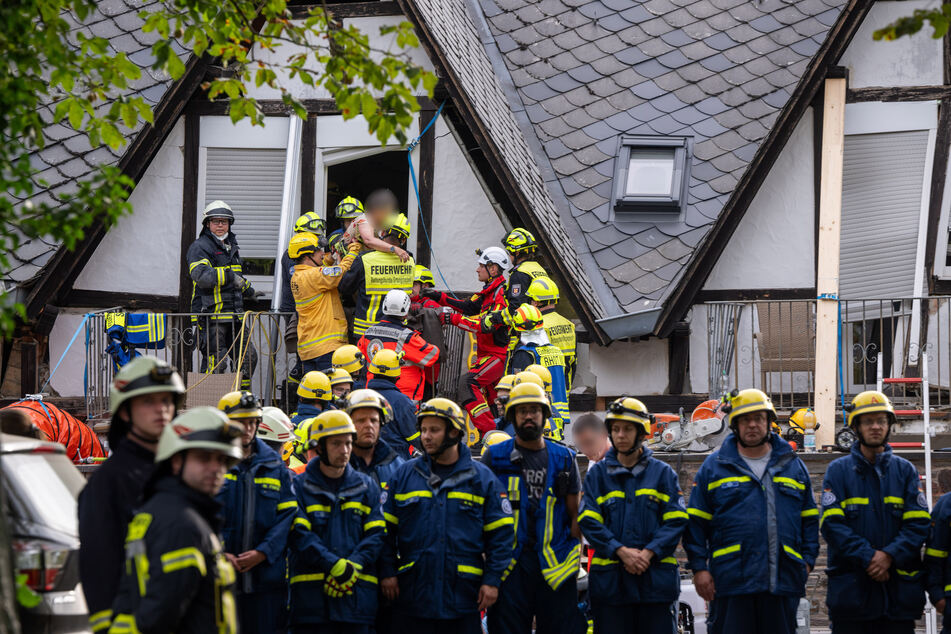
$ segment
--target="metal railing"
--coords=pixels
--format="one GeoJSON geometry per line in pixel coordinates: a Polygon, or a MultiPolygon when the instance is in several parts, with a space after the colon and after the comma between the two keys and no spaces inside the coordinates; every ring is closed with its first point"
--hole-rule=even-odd
{"type": "MultiPolygon", "coordinates": [[[[715,398],[734,388],[756,387],[770,394],[778,408],[787,409],[811,406],[814,394],[816,323],[816,300],[766,300],[702,304],[707,331],[707,392],[715,398]]],[[[839,300],[838,309],[837,391],[841,397],[876,388],[876,360],[881,354],[885,377],[919,376],[921,363],[928,362],[932,385],[932,404],[936,407],[948,407],[951,400],[951,297],[839,300]]]]}
{"type": "MultiPolygon", "coordinates": [[[[293,338],[289,349],[284,337],[291,313],[267,312],[239,314],[230,316],[182,313],[126,313],[117,310],[94,313],[86,323],[86,351],[85,396],[88,420],[93,422],[110,418],[109,392],[117,365],[138,354],[161,358],[179,369],[186,383],[188,404],[195,390],[200,390],[208,375],[228,375],[228,389],[249,389],[265,403],[288,409],[290,391],[296,389],[296,384],[288,382],[288,376],[297,362],[293,338]],[[124,328],[109,330],[116,320],[115,315],[134,315],[137,322],[146,322],[124,328]]],[[[461,375],[465,373],[468,351],[468,339],[465,332],[447,326],[443,331],[445,344],[440,377],[436,390],[439,395],[456,399],[462,386],[461,375]]],[[[205,383],[205,388],[213,385],[219,390],[224,389],[219,379],[205,383]]]]}

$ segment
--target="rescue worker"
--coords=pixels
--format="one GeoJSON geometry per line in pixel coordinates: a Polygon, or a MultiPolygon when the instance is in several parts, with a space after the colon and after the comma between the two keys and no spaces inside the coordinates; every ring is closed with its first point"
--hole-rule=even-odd
{"type": "Polygon", "coordinates": [[[896,423],[894,410],[887,396],[874,390],[859,393],[847,408],[847,424],[858,438],[849,455],[830,462],[823,481],[821,531],[827,543],[829,560],[827,602],[832,628],[837,633],[910,633],[914,631],[914,620],[920,617],[925,603],[925,583],[920,550],[931,525],[927,499],[921,491],[918,472],[909,461],[892,453],[888,440],[891,425],[896,423]]]}
{"type": "Polygon", "coordinates": [[[241,438],[244,429],[214,407],[198,407],[178,416],[162,430],[155,457],[157,468],[144,492],[145,502],[129,524],[125,541],[125,561],[117,598],[113,605],[114,617],[109,634],[172,632],[183,634],[234,633],[238,630],[234,593],[235,570],[225,556],[218,538],[220,504],[213,499],[220,489],[229,467],[242,458],[241,438]]]}
{"type": "Polygon", "coordinates": [[[350,344],[346,344],[335,350],[332,356],[332,367],[335,369],[343,369],[351,375],[354,384],[359,385],[366,383],[365,376],[365,367],[366,359],[364,355],[357,346],[350,344]]]}
{"type": "Polygon", "coordinates": [[[364,252],[357,259],[354,265],[344,276],[340,284],[340,292],[345,296],[353,296],[356,306],[354,316],[353,333],[354,341],[362,337],[368,328],[381,320],[384,296],[391,290],[400,290],[408,294],[412,292],[415,264],[411,256],[403,261],[397,252],[407,253],[400,248],[410,236],[410,225],[404,214],[400,214],[397,218],[383,233],[383,241],[390,245],[390,252],[374,251],[364,252]]]}
{"type": "Polygon", "coordinates": [[[315,418],[311,418],[303,420],[295,431],[295,439],[293,443],[293,448],[292,457],[288,464],[291,470],[294,474],[299,475],[303,473],[308,463],[316,456],[316,452],[309,449],[310,428],[315,418]]]}
{"type": "Polygon", "coordinates": [[[350,463],[353,468],[369,476],[381,489],[385,491],[396,470],[405,460],[381,438],[381,431],[387,423],[387,403],[380,394],[370,389],[360,389],[349,394],[346,400],[346,411],[353,421],[356,431],[350,463]]]}
{"type": "Polygon", "coordinates": [[[425,266],[417,263],[414,268],[414,279],[411,297],[411,311],[414,312],[424,308],[439,310],[443,307],[437,302],[422,295],[423,291],[435,288],[435,281],[431,270],[425,266]]]}
{"type": "Polygon", "coordinates": [[[292,442],[294,437],[294,426],[288,416],[279,408],[271,406],[262,407],[262,420],[258,427],[257,438],[261,440],[281,457],[287,443],[292,442]]]}
{"type": "Polygon", "coordinates": [[[490,608],[500,596],[499,587],[512,555],[512,508],[502,489],[487,467],[473,460],[465,444],[466,426],[461,408],[448,399],[435,398],[423,403],[418,414],[417,424],[425,453],[402,465],[389,483],[383,512],[387,523],[386,546],[380,569],[384,597],[397,603],[393,631],[409,634],[481,634],[480,612],[490,608]]]}
{"type": "Polygon", "coordinates": [[[641,630],[648,632],[675,632],[677,625],[677,601],[681,590],[677,559],[673,555],[689,520],[676,474],[670,466],[652,456],[652,451],[642,443],[651,436],[652,417],[642,401],[623,396],[611,403],[606,414],[605,423],[612,446],[603,460],[588,469],[578,523],[595,552],[591,565],[588,590],[592,610],[595,633],[614,633],[641,630]]]}
{"type": "MultiPolygon", "coordinates": [[[[359,243],[361,253],[375,250],[386,253],[395,253],[403,263],[410,259],[409,254],[404,250],[405,240],[403,245],[398,245],[395,249],[391,249],[391,244],[380,238],[398,215],[398,201],[395,195],[388,189],[379,189],[372,192],[367,198],[365,213],[361,206],[347,223],[343,233],[343,243],[347,246],[354,243],[359,243]]],[[[338,207],[344,204],[343,200],[338,207]]],[[[408,238],[409,232],[405,234],[408,238]]]]}
{"type": "Polygon", "coordinates": [[[608,426],[595,413],[589,412],[580,416],[572,422],[571,430],[573,443],[580,453],[584,454],[588,460],[588,468],[602,459],[612,446],[608,426]]]}
{"type": "Polygon", "coordinates": [[[186,257],[193,286],[191,309],[193,313],[202,313],[202,317],[192,318],[197,321],[201,356],[200,373],[225,373],[224,357],[229,356],[234,371],[241,371],[243,388],[248,388],[257,362],[257,352],[249,340],[235,341],[243,331],[239,315],[244,311],[244,299],[254,299],[257,294],[243,274],[243,267],[236,238],[231,230],[235,219],[232,209],[224,201],[216,200],[206,206],[203,213],[202,229],[198,237],[187,250],[186,257]],[[244,352],[244,359],[239,359],[239,350],[244,352]]]}
{"type": "Polygon", "coordinates": [[[297,390],[299,401],[298,407],[291,419],[292,424],[296,427],[304,420],[315,417],[327,409],[332,409],[331,402],[333,397],[330,379],[324,373],[317,371],[311,371],[305,374],[297,390]]]}
{"type": "Polygon", "coordinates": [[[475,335],[476,343],[475,360],[465,376],[466,398],[462,399],[462,405],[481,435],[494,428],[494,418],[489,403],[494,401],[495,395],[493,387],[505,373],[505,362],[509,337],[508,327],[493,321],[489,316],[494,311],[505,310],[505,281],[504,274],[510,267],[510,261],[506,252],[497,246],[477,250],[478,260],[476,272],[479,281],[483,283],[483,289],[464,300],[434,291],[424,291],[426,296],[459,312],[443,312],[442,317],[444,325],[452,325],[475,335]]]}
{"type": "Polygon", "coordinates": [[[385,295],[382,305],[382,320],[369,327],[358,341],[357,346],[366,358],[372,358],[380,349],[389,349],[401,356],[401,370],[396,384],[398,389],[412,401],[420,401],[426,386],[426,370],[435,366],[439,359],[439,349],[425,340],[419,333],[405,325],[404,321],[409,313],[411,301],[408,294],[400,290],[391,290],[385,295]]]}
{"type": "Polygon", "coordinates": [[[541,313],[535,306],[523,305],[516,310],[513,320],[513,329],[520,334],[519,343],[515,348],[510,359],[509,372],[516,374],[534,365],[542,365],[551,376],[551,388],[545,387],[551,394],[552,417],[551,424],[553,437],[558,440],[563,439],[564,428],[570,423],[568,406],[567,385],[565,377],[565,361],[561,349],[551,344],[545,331],[541,313]]]}
{"type": "Polygon", "coordinates": [[[523,228],[515,228],[504,237],[502,245],[514,263],[514,268],[510,274],[506,289],[507,314],[512,318],[517,308],[523,304],[530,301],[527,292],[532,280],[539,277],[548,277],[547,272],[537,261],[538,244],[532,233],[523,228]]]}
{"type": "MultiPolygon", "coordinates": [[[[926,572],[927,590],[931,601],[938,613],[942,614],[943,627],[940,634],[949,634],[951,630],[951,615],[947,613],[948,599],[951,594],[951,570],[948,566],[949,551],[951,553],[951,493],[945,488],[946,482],[938,490],[945,491],[934,506],[932,513],[932,521],[928,537],[925,545],[924,564],[926,572]]],[[[938,472],[939,485],[951,473],[948,469],[943,469],[938,472]]]]}
{"type": "Polygon", "coordinates": [[[291,286],[299,319],[297,352],[302,360],[302,372],[330,368],[333,352],[347,341],[347,323],[337,288],[343,276],[352,266],[358,246],[351,245],[350,249],[339,265],[327,266],[325,259],[327,244],[326,238],[305,232],[295,235],[290,241],[288,253],[295,263],[291,286]]]}
{"type": "Polygon", "coordinates": [[[237,598],[238,618],[241,629],[247,632],[261,632],[282,629],[286,622],[286,552],[288,536],[297,507],[289,473],[278,454],[256,435],[263,416],[263,410],[255,397],[248,391],[234,391],[220,398],[218,407],[233,422],[243,425],[242,444],[243,459],[225,474],[225,482],[215,499],[222,505],[224,521],[221,533],[225,555],[237,572],[237,598]]]}
{"type": "Polygon", "coordinates": [[[796,613],[800,598],[804,595],[806,580],[818,554],[818,514],[806,466],[785,441],[769,429],[777,415],[767,394],[754,388],[731,392],[724,407],[732,434],[726,436],[719,449],[706,458],[696,476],[687,510],[690,520],[683,542],[698,593],[705,601],[712,602],[708,628],[711,634],[731,634],[735,632],[767,632],[779,634],[793,634],[796,630],[796,613]]]}
{"type": "Polygon", "coordinates": [[[345,370],[341,368],[333,368],[327,375],[330,381],[331,389],[334,399],[339,399],[347,396],[353,388],[353,377],[345,370]]]}
{"type": "Polygon", "coordinates": [[[401,370],[398,353],[386,348],[377,351],[367,369],[374,377],[367,382],[367,388],[375,391],[381,395],[393,410],[393,415],[381,433],[382,439],[394,449],[402,458],[407,458],[420,447],[419,434],[416,428],[416,405],[397,388],[397,381],[401,370]]]}
{"type": "Polygon", "coordinates": [[[328,411],[318,416],[311,426],[309,448],[316,451],[318,459],[311,461],[296,483],[298,510],[292,531],[290,565],[290,633],[295,634],[370,634],[378,603],[377,563],[382,549],[385,526],[381,506],[381,490],[372,480],[349,465],[355,428],[349,416],[344,411],[328,411]]]}
{"type": "Polygon", "coordinates": [[[492,470],[507,493],[507,499],[514,509],[516,526],[515,550],[495,606],[488,613],[488,631],[515,634],[531,634],[534,617],[537,634],[577,634],[585,631],[587,626],[578,607],[577,578],[580,568],[580,531],[577,524],[580,494],[580,479],[574,452],[542,435],[546,420],[553,413],[543,389],[531,382],[513,387],[506,408],[506,417],[514,423],[516,435],[512,440],[492,445],[483,461],[492,470]]]}
{"type": "Polygon", "coordinates": [[[510,391],[514,386],[515,375],[508,374],[502,377],[496,385],[495,388],[496,397],[494,401],[495,408],[500,414],[494,421],[496,429],[506,432],[510,437],[515,435],[514,425],[508,421],[504,414],[510,391]]]}
{"type": "Polygon", "coordinates": [[[122,367],[116,375],[110,389],[110,409],[112,413],[108,438],[112,453],[93,473],[78,497],[79,573],[88,609],[90,625],[93,632],[102,632],[108,628],[112,618],[112,604],[116,596],[124,560],[123,542],[126,530],[146,484],[155,468],[155,449],[164,427],[171,422],[184,402],[185,388],[180,375],[164,361],[149,357],[137,357],[122,367]]]}
{"type": "Polygon", "coordinates": [[[574,323],[556,311],[556,306],[560,297],[558,286],[551,278],[543,276],[532,280],[526,292],[532,304],[541,310],[545,330],[550,342],[561,350],[565,359],[566,386],[570,390],[576,366],[576,328],[574,323]]]}
{"type": "MultiPolygon", "coordinates": [[[[340,235],[342,240],[344,234],[347,232],[354,220],[364,214],[364,208],[362,202],[358,199],[352,196],[345,196],[337,205],[334,212],[337,219],[341,221],[340,235]]],[[[347,240],[348,245],[352,240],[347,240]]]]}

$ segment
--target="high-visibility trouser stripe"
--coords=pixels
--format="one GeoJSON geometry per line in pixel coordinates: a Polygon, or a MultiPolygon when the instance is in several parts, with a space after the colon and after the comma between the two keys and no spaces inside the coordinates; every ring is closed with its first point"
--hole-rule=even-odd
{"type": "Polygon", "coordinates": [[[362,514],[369,515],[372,509],[368,506],[359,502],[353,501],[345,502],[341,505],[341,510],[348,510],[352,509],[357,511],[362,514]]]}
{"type": "Polygon", "coordinates": [[[254,484],[260,484],[269,486],[275,488],[279,490],[281,487],[281,483],[279,479],[266,477],[258,477],[254,478],[254,484]]]}
{"type": "Polygon", "coordinates": [[[658,491],[654,489],[644,488],[646,489],[639,489],[635,491],[635,495],[638,496],[646,495],[656,497],[664,501],[665,502],[669,502],[670,497],[666,494],[658,491]]]}
{"type": "Polygon", "coordinates": [[[167,573],[193,566],[197,568],[203,577],[206,573],[206,567],[204,555],[196,547],[187,547],[165,553],[161,555],[162,571],[167,573]]]}
{"type": "Polygon", "coordinates": [[[461,573],[465,573],[470,574],[481,576],[483,573],[483,569],[478,567],[461,564],[457,566],[457,571],[461,573]]]}
{"type": "Polygon", "coordinates": [[[402,493],[396,493],[393,498],[397,501],[404,501],[414,497],[425,498],[432,498],[434,494],[430,491],[426,490],[415,490],[402,493]]]}
{"type": "Polygon", "coordinates": [[[455,491],[452,491],[447,494],[447,499],[459,499],[471,502],[475,504],[482,505],[484,504],[484,497],[473,494],[455,491]]]}
{"type": "Polygon", "coordinates": [[[842,501],[840,505],[843,509],[847,506],[856,505],[868,505],[870,500],[866,497],[854,497],[852,498],[848,498],[842,501]]]}
{"type": "Polygon", "coordinates": [[[603,516],[599,513],[591,509],[587,509],[578,516],[578,522],[581,522],[584,518],[589,518],[603,524],[604,522],[603,516]]]}
{"type": "Polygon", "coordinates": [[[514,524],[514,517],[503,517],[499,519],[484,525],[483,530],[485,532],[489,532],[503,526],[508,526],[514,524]]]}
{"type": "Polygon", "coordinates": [[[896,496],[884,496],[884,504],[893,504],[897,505],[904,506],[904,499],[900,497],[896,496]]]}
{"type": "Polygon", "coordinates": [[[130,614],[118,614],[109,629],[110,634],[139,634],[139,630],[136,623],[134,615],[130,614]]]}
{"type": "Polygon", "coordinates": [[[941,559],[947,558],[949,556],[949,552],[932,548],[926,548],[925,555],[941,559]]]}
{"type": "Polygon", "coordinates": [[[803,559],[800,553],[799,553],[795,550],[787,545],[784,544],[783,547],[784,551],[788,553],[798,559],[801,560],[803,559]]]}
{"type": "Polygon", "coordinates": [[[298,506],[297,502],[292,500],[293,501],[282,502],[277,505],[277,511],[284,510],[290,508],[297,508],[298,506]]]}
{"type": "Polygon", "coordinates": [[[319,504],[314,504],[306,507],[306,513],[317,512],[325,512],[329,513],[331,510],[331,506],[327,505],[319,504]]]}
{"type": "Polygon", "coordinates": [[[599,496],[596,500],[599,505],[604,503],[607,499],[616,498],[623,499],[626,497],[624,491],[617,490],[611,491],[602,496],[599,496]]]}
{"type": "Polygon", "coordinates": [[[823,513],[820,520],[820,526],[828,517],[835,516],[840,516],[844,517],[844,513],[843,509],[839,508],[827,508],[823,513]]]}
{"type": "Polygon", "coordinates": [[[789,486],[796,489],[801,490],[805,490],[805,484],[802,483],[792,478],[780,476],[773,476],[773,482],[789,486]]]}
{"type": "Polygon", "coordinates": [[[98,612],[90,616],[89,619],[90,626],[93,632],[97,632],[103,630],[108,629],[111,623],[113,611],[111,609],[107,609],[98,612]]]}
{"type": "Polygon", "coordinates": [[[299,524],[308,530],[311,530],[312,528],[310,521],[305,518],[300,517],[296,517],[293,523],[295,525],[299,524]]]}
{"type": "Polygon", "coordinates": [[[712,520],[713,514],[696,508],[688,507],[687,510],[688,515],[696,517],[707,520],[712,520]]]}
{"type": "Polygon", "coordinates": [[[415,560],[410,562],[402,565],[398,568],[398,572],[402,572],[411,568],[415,565],[415,560]]]}
{"type": "Polygon", "coordinates": [[[303,351],[320,343],[333,340],[345,339],[346,333],[341,331],[342,332],[335,332],[304,342],[298,342],[298,350],[303,351]]]}
{"type": "Polygon", "coordinates": [[[713,551],[712,558],[715,558],[740,551],[742,545],[738,544],[733,545],[718,549],[713,551]]]}
{"type": "Polygon", "coordinates": [[[384,517],[386,521],[392,524],[397,525],[399,524],[399,518],[396,516],[387,512],[384,512],[384,517]]]}
{"type": "Polygon", "coordinates": [[[902,518],[903,520],[912,519],[930,519],[930,515],[928,511],[924,510],[915,510],[911,511],[907,511],[903,513],[902,518]]]}
{"type": "Polygon", "coordinates": [[[364,523],[363,529],[365,533],[375,528],[380,528],[385,530],[385,522],[382,520],[374,520],[364,523]]]}
{"type": "Polygon", "coordinates": [[[808,509],[801,511],[800,516],[804,518],[806,517],[817,516],[820,514],[818,508],[811,508],[813,509],[808,509]]]}
{"type": "Polygon", "coordinates": [[[739,483],[742,482],[751,482],[751,478],[748,476],[732,476],[712,481],[707,485],[707,489],[710,490],[717,488],[726,483],[735,482],[739,483]]]}
{"type": "Polygon", "coordinates": [[[667,521],[673,519],[690,519],[687,513],[683,511],[671,511],[663,514],[662,521],[667,521]]]}

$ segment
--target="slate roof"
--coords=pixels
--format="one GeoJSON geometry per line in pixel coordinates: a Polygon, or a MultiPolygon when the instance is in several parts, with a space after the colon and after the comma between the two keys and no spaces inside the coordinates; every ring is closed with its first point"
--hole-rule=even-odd
{"type": "MultiPolygon", "coordinates": [[[[546,196],[528,196],[542,208],[535,211],[547,219],[552,214],[548,200],[558,209],[559,225],[570,235],[580,259],[592,258],[602,275],[591,274],[608,315],[630,313],[661,305],[684,271],[694,251],[710,229],[847,2],[843,0],[540,0],[415,0],[472,100],[494,102],[500,85],[548,186],[546,196]],[[624,134],[690,136],[695,144],[684,220],[672,222],[611,222],[610,197],[619,137],[624,134]],[[447,22],[458,17],[462,3],[468,3],[475,29],[482,28],[483,51],[472,51],[472,35],[447,22]],[[487,55],[500,79],[489,78],[483,55],[487,55]]],[[[500,144],[512,169],[536,171],[523,165],[517,142],[500,144]]],[[[507,114],[481,109],[488,128],[509,129],[507,114]]]]}
{"type": "MultiPolygon", "coordinates": [[[[76,190],[78,182],[87,177],[100,165],[114,165],[121,159],[129,144],[114,152],[107,145],[92,149],[85,134],[77,132],[66,123],[53,123],[54,99],[40,109],[40,116],[47,125],[44,131],[46,146],[30,155],[31,163],[37,171],[34,179],[38,186],[30,200],[35,203],[53,202],[53,195],[64,195],[76,190]],[[47,182],[46,187],[38,183],[42,180],[47,182]]],[[[114,51],[126,53],[132,62],[142,69],[141,77],[130,84],[125,96],[140,96],[154,108],[162,99],[173,82],[169,76],[149,69],[154,60],[149,49],[157,38],[154,33],[144,34],[141,29],[144,22],[138,15],[141,11],[160,6],[160,0],[102,0],[82,25],[75,23],[72,33],[81,31],[108,39],[114,51]]],[[[25,241],[11,256],[11,270],[0,273],[0,279],[8,286],[28,284],[36,277],[58,249],[60,245],[44,239],[25,241]]],[[[131,142],[141,125],[135,131],[119,127],[131,142]]],[[[177,51],[182,55],[184,48],[177,51]]]]}

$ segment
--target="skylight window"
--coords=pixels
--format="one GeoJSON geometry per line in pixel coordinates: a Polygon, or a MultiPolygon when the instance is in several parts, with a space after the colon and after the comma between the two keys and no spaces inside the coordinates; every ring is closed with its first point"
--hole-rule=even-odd
{"type": "Polygon", "coordinates": [[[689,139],[682,137],[660,137],[633,136],[622,137],[615,173],[615,196],[613,208],[619,219],[643,219],[642,214],[671,216],[680,214],[685,196],[688,171],[689,139]]]}

